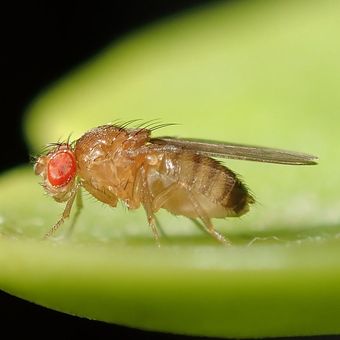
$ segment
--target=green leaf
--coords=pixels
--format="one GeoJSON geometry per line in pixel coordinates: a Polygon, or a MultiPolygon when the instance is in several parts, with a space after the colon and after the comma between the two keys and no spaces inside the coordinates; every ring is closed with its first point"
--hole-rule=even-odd
{"type": "Polygon", "coordinates": [[[47,90],[31,106],[25,124],[27,137],[32,149],[38,151],[42,145],[68,136],[77,137],[90,128],[119,119],[123,121],[138,118],[145,120],[158,118],[163,122],[176,122],[182,124],[158,130],[158,134],[205,138],[286,148],[315,154],[320,157],[320,165],[312,167],[293,167],[232,161],[224,162],[244,178],[259,202],[241,219],[214,220],[217,229],[229,237],[234,245],[225,249],[204,233],[189,220],[163,211],[157,214],[164,233],[161,249],[156,247],[142,210],[130,212],[121,206],[113,210],[84,193],[84,208],[72,235],[68,235],[69,221],[58,231],[55,239],[41,240],[60,215],[64,207],[45,196],[30,168],[19,168],[4,174],[0,180],[0,288],[15,295],[54,309],[81,316],[140,328],[195,335],[238,337],[286,336],[340,333],[340,249],[340,219],[338,135],[340,100],[340,46],[337,41],[340,34],[340,3],[332,1],[256,2],[220,4],[160,22],[109,47],[47,90]]]}

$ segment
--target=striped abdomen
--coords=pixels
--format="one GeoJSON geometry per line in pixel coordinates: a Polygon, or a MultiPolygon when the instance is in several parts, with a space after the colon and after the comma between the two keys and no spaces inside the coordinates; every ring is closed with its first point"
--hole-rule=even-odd
{"type": "Polygon", "coordinates": [[[149,182],[152,189],[152,193],[154,197],[166,189],[169,185],[176,186],[176,190],[173,190],[162,207],[177,215],[181,215],[196,218],[198,209],[202,208],[209,217],[223,218],[229,216],[240,216],[249,210],[249,204],[255,202],[244,185],[232,171],[222,165],[217,161],[211,158],[189,152],[181,152],[179,153],[164,153],[164,157],[156,170],[158,177],[153,169],[153,176],[150,176],[149,182]]]}

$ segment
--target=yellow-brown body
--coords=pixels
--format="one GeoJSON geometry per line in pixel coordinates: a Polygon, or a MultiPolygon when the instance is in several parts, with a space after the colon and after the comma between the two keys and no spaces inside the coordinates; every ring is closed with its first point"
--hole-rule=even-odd
{"type": "Polygon", "coordinates": [[[254,200],[245,186],[232,171],[211,157],[220,157],[279,164],[302,165],[311,165],[316,164],[317,157],[311,155],[284,150],[242,144],[224,143],[213,141],[167,137],[151,138],[151,131],[164,125],[154,125],[149,130],[146,126],[133,129],[125,128],[130,122],[123,125],[107,125],[98,127],[87,132],[74,143],[53,143],[49,152],[37,158],[34,167],[35,173],[43,178],[43,185],[47,193],[58,202],[67,202],[61,217],[46,236],[51,235],[64,221],[69,215],[76,197],[80,197],[81,186],[100,201],[114,207],[120,199],[130,209],[137,209],[142,205],[146,211],[149,224],[158,243],[158,233],[154,215],[161,207],[174,214],[201,220],[206,230],[219,241],[228,243],[227,239],[217,232],[211,222],[211,218],[222,218],[241,215],[247,212],[254,200]]]}
{"type": "MultiPolygon", "coordinates": [[[[101,201],[115,207],[119,198],[131,209],[135,209],[143,205],[147,213],[149,223],[154,225],[153,214],[163,208],[176,215],[181,215],[192,218],[200,218],[208,230],[217,235],[211,223],[209,218],[222,218],[230,216],[240,216],[249,210],[249,203],[255,202],[243,184],[234,173],[212,158],[178,148],[170,148],[149,143],[150,137],[150,131],[145,129],[123,129],[116,126],[108,125],[91,130],[82,136],[76,143],[74,153],[77,161],[78,175],[82,186],[95,197],[101,201]]],[[[220,241],[222,236],[218,234],[220,241]]]]}

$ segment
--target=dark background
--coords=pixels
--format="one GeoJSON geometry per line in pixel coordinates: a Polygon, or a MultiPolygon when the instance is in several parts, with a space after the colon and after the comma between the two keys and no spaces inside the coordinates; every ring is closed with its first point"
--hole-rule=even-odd
{"type": "MultiPolygon", "coordinates": [[[[26,147],[21,131],[22,117],[25,109],[32,99],[45,87],[94,54],[109,43],[138,28],[167,16],[175,15],[187,9],[210,2],[209,0],[164,0],[160,1],[142,0],[140,1],[111,1],[109,6],[97,1],[88,4],[79,1],[63,5],[59,2],[50,1],[45,3],[37,1],[19,2],[11,2],[11,6],[1,4],[0,17],[0,40],[1,48],[0,59],[1,75],[0,79],[1,123],[0,143],[2,150],[0,172],[29,161],[29,151],[26,147]]],[[[147,332],[75,317],[47,309],[22,300],[0,291],[0,316],[1,333],[10,332],[11,338],[23,333],[27,336],[35,336],[35,338],[55,336],[62,337],[73,337],[92,336],[109,338],[123,338],[127,337],[155,339],[189,339],[189,337],[147,332]]]]}
{"type": "Polygon", "coordinates": [[[0,90],[1,108],[1,123],[0,144],[3,148],[0,165],[0,171],[4,170],[29,160],[28,151],[22,136],[21,127],[23,113],[30,102],[40,91],[79,64],[89,58],[109,43],[137,29],[164,17],[175,15],[193,7],[201,5],[212,1],[202,0],[171,0],[153,1],[149,0],[133,1],[116,1],[104,2],[93,1],[88,3],[75,1],[65,5],[55,1],[44,1],[11,2],[11,6],[3,3],[0,8],[0,48],[1,86],[0,90]]]}

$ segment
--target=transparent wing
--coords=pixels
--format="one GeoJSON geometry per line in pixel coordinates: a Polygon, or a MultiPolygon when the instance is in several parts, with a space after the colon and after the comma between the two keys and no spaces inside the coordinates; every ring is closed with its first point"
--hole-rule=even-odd
{"type": "Polygon", "coordinates": [[[272,163],[294,165],[312,165],[317,164],[318,157],[303,153],[296,152],[272,148],[242,144],[226,143],[215,141],[196,139],[186,139],[171,137],[160,137],[158,138],[152,138],[150,142],[158,145],[162,145],[164,149],[172,150],[175,148],[179,148],[187,150],[211,157],[217,157],[233,159],[272,163]]]}

